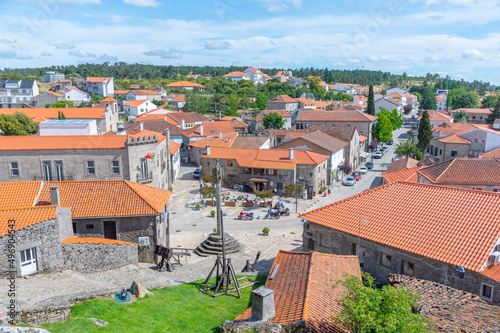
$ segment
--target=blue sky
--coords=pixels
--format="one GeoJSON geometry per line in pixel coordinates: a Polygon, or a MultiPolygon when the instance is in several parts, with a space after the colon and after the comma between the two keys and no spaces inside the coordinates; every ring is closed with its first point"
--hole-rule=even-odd
{"type": "Polygon", "coordinates": [[[176,1],[172,0],[0,0],[0,68],[33,67],[74,64],[89,62],[118,61],[148,63],[163,65],[201,65],[224,66],[233,65],[264,67],[309,67],[349,69],[361,68],[419,75],[429,72],[469,80],[476,79],[500,84],[500,7],[497,0],[375,0],[371,1],[241,0],[176,1]]]}

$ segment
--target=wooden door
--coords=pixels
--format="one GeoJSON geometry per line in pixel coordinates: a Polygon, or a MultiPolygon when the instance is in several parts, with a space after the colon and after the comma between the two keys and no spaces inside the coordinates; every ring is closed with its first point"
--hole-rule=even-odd
{"type": "Polygon", "coordinates": [[[104,221],[104,238],[109,239],[117,239],[116,236],[116,225],[115,221],[104,221]]]}

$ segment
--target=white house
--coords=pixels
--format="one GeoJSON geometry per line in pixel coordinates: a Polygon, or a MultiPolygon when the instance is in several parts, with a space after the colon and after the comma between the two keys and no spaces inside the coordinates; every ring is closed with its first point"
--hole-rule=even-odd
{"type": "Polygon", "coordinates": [[[96,120],[86,119],[67,119],[63,120],[48,120],[44,121],[39,124],[39,130],[40,136],[52,136],[59,135],[63,136],[72,135],[98,135],[98,132],[96,120]]]}
{"type": "Polygon", "coordinates": [[[157,100],[161,100],[161,96],[160,93],[152,91],[153,90],[130,90],[126,95],[126,99],[127,101],[138,100],[148,100],[152,102],[152,101],[157,100]]]}
{"type": "Polygon", "coordinates": [[[405,90],[400,88],[394,87],[396,88],[392,88],[388,90],[387,91],[387,95],[391,94],[392,93],[396,93],[405,94],[408,92],[405,90]]]}
{"type": "Polygon", "coordinates": [[[126,114],[132,116],[138,116],[146,112],[152,111],[153,110],[157,108],[156,105],[151,102],[147,100],[133,100],[123,104],[123,109],[126,114]]]}
{"type": "Polygon", "coordinates": [[[234,82],[241,80],[249,80],[251,79],[250,75],[247,74],[239,71],[234,71],[223,76],[224,78],[232,80],[234,82]]]}
{"type": "Polygon", "coordinates": [[[19,108],[28,107],[32,106],[35,101],[35,97],[39,95],[39,89],[37,84],[35,80],[0,80],[0,107],[7,108],[19,108]]]}
{"type": "Polygon", "coordinates": [[[408,93],[405,95],[407,100],[407,105],[411,105],[413,107],[411,108],[416,108],[418,99],[416,95],[409,93],[408,93]]]}
{"type": "Polygon", "coordinates": [[[86,82],[82,88],[85,91],[90,93],[99,95],[103,97],[111,96],[112,98],[114,95],[114,82],[112,77],[106,78],[92,77],[94,78],[87,78],[86,82]]]}
{"type": "Polygon", "coordinates": [[[375,101],[375,115],[377,116],[380,111],[384,108],[390,111],[394,110],[392,109],[397,109],[400,114],[402,113],[403,109],[401,103],[396,101],[391,98],[385,97],[386,98],[382,98],[375,101]]]}
{"type": "Polygon", "coordinates": [[[258,69],[253,67],[249,67],[243,72],[246,74],[250,76],[250,80],[256,84],[260,83],[263,84],[267,82],[267,80],[264,76],[264,74],[258,69]]]}
{"type": "Polygon", "coordinates": [[[437,110],[444,110],[446,107],[446,100],[441,97],[442,96],[438,96],[440,95],[436,96],[436,102],[437,110]]]}
{"type": "Polygon", "coordinates": [[[72,101],[74,102],[74,106],[78,106],[83,102],[88,102],[91,100],[89,95],[86,93],[73,86],[67,86],[59,91],[59,93],[64,93],[65,99],[65,100],[72,101]]]}

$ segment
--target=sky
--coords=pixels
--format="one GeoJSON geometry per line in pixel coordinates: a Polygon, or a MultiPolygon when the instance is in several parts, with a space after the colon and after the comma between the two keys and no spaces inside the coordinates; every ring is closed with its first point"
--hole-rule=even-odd
{"type": "Polygon", "coordinates": [[[424,75],[429,72],[456,79],[479,80],[500,84],[500,7],[497,0],[367,0],[349,1],[327,0],[190,0],[186,1],[164,0],[0,0],[0,68],[13,68],[123,61],[129,63],[165,65],[253,66],[263,68],[292,68],[309,67],[337,69],[365,69],[387,71],[397,74],[424,75]]]}

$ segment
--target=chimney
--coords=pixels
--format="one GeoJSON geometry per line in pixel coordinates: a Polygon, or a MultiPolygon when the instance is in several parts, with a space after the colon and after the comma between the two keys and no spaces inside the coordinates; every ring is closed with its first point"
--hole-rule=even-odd
{"type": "Polygon", "coordinates": [[[200,136],[201,136],[205,135],[203,133],[203,124],[201,124],[199,130],[200,128],[200,136]]]}
{"type": "Polygon", "coordinates": [[[339,107],[342,108],[342,99],[339,104],[339,107]]]}
{"type": "Polygon", "coordinates": [[[140,131],[143,131],[144,129],[143,123],[141,120],[140,125],[140,131]]]}
{"type": "Polygon", "coordinates": [[[219,139],[220,138],[222,138],[222,134],[220,131],[218,134],[219,139]]]}
{"type": "Polygon", "coordinates": [[[228,142],[231,142],[231,137],[229,135],[228,139],[228,142]]]}
{"type": "Polygon", "coordinates": [[[218,119],[221,120],[222,116],[221,117],[221,112],[219,111],[218,115],[218,119]]]}
{"type": "Polygon", "coordinates": [[[55,205],[60,206],[60,199],[59,190],[58,186],[50,186],[49,188],[51,203],[51,205],[55,205]]]}
{"type": "Polygon", "coordinates": [[[210,156],[211,153],[210,146],[206,146],[206,155],[209,156],[210,156]]]}
{"type": "Polygon", "coordinates": [[[253,321],[259,321],[266,322],[271,319],[275,317],[274,291],[264,286],[262,286],[252,291],[252,312],[250,320],[253,321]]]}
{"type": "Polygon", "coordinates": [[[181,123],[181,127],[184,131],[185,127],[185,121],[186,120],[182,119],[181,123]]]}
{"type": "Polygon", "coordinates": [[[289,148],[289,160],[294,160],[294,148],[289,148]]]}

